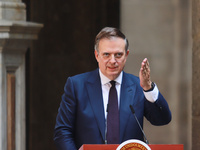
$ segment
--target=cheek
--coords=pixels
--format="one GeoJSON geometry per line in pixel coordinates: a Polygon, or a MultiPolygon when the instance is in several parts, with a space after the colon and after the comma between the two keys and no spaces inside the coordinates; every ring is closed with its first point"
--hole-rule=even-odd
{"type": "Polygon", "coordinates": [[[103,61],[98,61],[99,65],[99,67],[104,68],[106,67],[106,63],[103,61]]]}
{"type": "Polygon", "coordinates": [[[126,57],[123,61],[124,65],[125,64],[127,59],[126,57]]]}
{"type": "Polygon", "coordinates": [[[125,63],[126,63],[126,59],[124,59],[121,63],[120,61],[120,66],[123,67],[124,67],[125,63]]]}

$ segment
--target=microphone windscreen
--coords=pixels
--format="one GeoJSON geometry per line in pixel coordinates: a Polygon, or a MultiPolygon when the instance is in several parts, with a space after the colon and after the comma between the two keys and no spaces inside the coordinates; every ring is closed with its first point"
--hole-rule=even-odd
{"type": "Polygon", "coordinates": [[[135,113],[134,109],[132,105],[129,106],[133,114],[135,113]]]}

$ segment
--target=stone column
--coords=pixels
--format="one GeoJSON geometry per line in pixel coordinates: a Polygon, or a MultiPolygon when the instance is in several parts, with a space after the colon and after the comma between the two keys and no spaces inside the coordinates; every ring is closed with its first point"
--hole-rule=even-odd
{"type": "Polygon", "coordinates": [[[193,45],[192,56],[193,54],[192,63],[192,86],[192,128],[192,150],[198,150],[200,147],[200,127],[199,129],[200,125],[200,64],[199,66],[200,60],[200,1],[198,0],[193,0],[192,3],[192,8],[193,6],[192,13],[192,29],[193,45]]]}
{"type": "Polygon", "coordinates": [[[42,27],[42,24],[39,24],[30,22],[26,22],[26,15],[25,4],[22,3],[21,0],[0,0],[0,150],[26,150],[26,140],[25,133],[26,129],[25,122],[26,121],[25,114],[25,54],[27,49],[30,45],[32,40],[37,39],[37,35],[39,31],[42,27]]]}

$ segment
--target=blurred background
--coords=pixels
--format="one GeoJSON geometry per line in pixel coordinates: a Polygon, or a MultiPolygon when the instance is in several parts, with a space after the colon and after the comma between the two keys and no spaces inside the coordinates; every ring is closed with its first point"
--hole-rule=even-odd
{"type": "Polygon", "coordinates": [[[94,55],[93,45],[96,34],[105,26],[111,26],[119,28],[123,31],[129,40],[130,46],[130,54],[124,71],[138,75],[141,62],[146,56],[149,59],[151,67],[151,73],[152,79],[158,86],[160,91],[164,95],[168,102],[172,112],[172,121],[168,126],[157,127],[153,126],[146,121],[144,128],[147,137],[151,144],[184,144],[184,150],[191,150],[191,129],[192,77],[192,58],[191,13],[191,4],[190,0],[72,0],[21,0],[26,6],[27,21],[40,23],[44,25],[39,34],[38,40],[34,41],[26,53],[26,150],[56,150],[53,141],[53,131],[58,108],[60,103],[64,85],[68,77],[81,73],[95,69],[97,65],[94,55]]]}

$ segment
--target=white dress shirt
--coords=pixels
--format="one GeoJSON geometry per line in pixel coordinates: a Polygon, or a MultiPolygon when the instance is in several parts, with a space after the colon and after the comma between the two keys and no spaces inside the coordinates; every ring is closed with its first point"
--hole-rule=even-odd
{"type": "MultiPolygon", "coordinates": [[[[107,108],[109,93],[109,91],[111,87],[110,81],[112,81],[108,78],[99,70],[100,77],[102,89],[103,100],[104,108],[105,118],[107,115],[107,108]]],[[[148,101],[152,102],[152,103],[156,101],[158,97],[159,91],[156,84],[155,85],[155,86],[153,90],[148,92],[143,91],[145,96],[148,101]]],[[[120,104],[120,95],[122,79],[123,75],[123,71],[122,71],[119,76],[115,79],[116,83],[116,88],[118,96],[118,107],[120,104]]]]}

